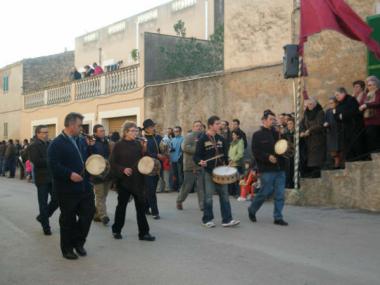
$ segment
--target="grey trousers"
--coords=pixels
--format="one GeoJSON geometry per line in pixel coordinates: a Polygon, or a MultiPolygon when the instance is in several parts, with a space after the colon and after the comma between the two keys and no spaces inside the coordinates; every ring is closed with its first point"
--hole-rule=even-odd
{"type": "Polygon", "coordinates": [[[195,185],[195,189],[197,193],[198,197],[199,208],[203,211],[204,191],[204,183],[203,174],[201,170],[197,171],[184,171],[184,180],[179,192],[177,199],[177,203],[181,203],[185,201],[188,195],[195,185]]]}

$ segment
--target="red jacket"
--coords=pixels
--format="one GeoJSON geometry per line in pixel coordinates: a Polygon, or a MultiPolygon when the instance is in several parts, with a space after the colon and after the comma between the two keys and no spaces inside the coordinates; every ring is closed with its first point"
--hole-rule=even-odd
{"type": "Polygon", "coordinates": [[[369,103],[365,103],[365,102],[367,98],[367,94],[364,94],[364,95],[361,100],[360,105],[366,104],[368,109],[374,109],[375,111],[375,113],[373,117],[369,118],[364,118],[364,120],[365,126],[376,125],[380,125],[380,90],[379,88],[376,92],[375,98],[374,102],[369,103]]]}

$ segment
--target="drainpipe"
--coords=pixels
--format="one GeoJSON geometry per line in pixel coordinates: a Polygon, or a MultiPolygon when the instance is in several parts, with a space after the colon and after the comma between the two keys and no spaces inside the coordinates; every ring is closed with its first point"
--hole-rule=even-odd
{"type": "Polygon", "coordinates": [[[208,14],[208,0],[205,0],[205,39],[208,40],[208,17],[209,19],[208,14]]]}

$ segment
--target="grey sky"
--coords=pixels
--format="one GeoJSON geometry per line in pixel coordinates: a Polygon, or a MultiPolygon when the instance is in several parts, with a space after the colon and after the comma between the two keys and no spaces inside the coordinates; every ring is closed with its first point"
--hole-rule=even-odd
{"type": "Polygon", "coordinates": [[[165,3],[170,2],[170,0],[108,0],[104,1],[94,0],[13,0],[9,1],[1,1],[0,23],[1,29],[0,60],[0,68],[6,65],[26,58],[35,57],[63,52],[66,47],[69,50],[74,49],[74,41],[76,37],[91,31],[165,3]]]}

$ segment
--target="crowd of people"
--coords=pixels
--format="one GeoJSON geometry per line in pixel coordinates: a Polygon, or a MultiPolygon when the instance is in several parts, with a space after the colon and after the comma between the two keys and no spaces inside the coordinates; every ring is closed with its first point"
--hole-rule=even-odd
{"type": "MultiPolygon", "coordinates": [[[[286,140],[291,148],[294,143],[295,131],[294,114],[283,113],[277,117],[270,109],[263,111],[260,129],[254,132],[251,141],[251,153],[247,150],[249,145],[246,134],[240,127],[240,120],[234,119],[231,123],[213,115],[204,123],[196,119],[185,135],[181,127],[168,128],[164,136],[159,135],[154,120],[146,119],[140,129],[134,122],[125,122],[120,133],[115,132],[106,137],[103,125],[95,125],[91,136],[80,131],[84,116],[72,112],[65,117],[63,133],[49,142],[47,125],[36,126],[35,135],[30,144],[27,139],[21,144],[12,140],[0,142],[0,169],[3,176],[9,171],[9,178],[14,178],[17,164],[20,168],[20,177],[30,176],[37,188],[39,208],[39,214],[35,219],[41,224],[44,235],[52,235],[48,218],[60,207],[60,218],[61,248],[63,256],[68,259],[76,259],[87,254],[84,246],[92,221],[108,224],[110,220],[106,204],[109,190],[117,190],[118,198],[111,235],[116,239],[121,239],[128,202],[133,198],[135,204],[139,236],[141,241],[154,241],[155,237],[151,235],[147,215],[156,220],[161,219],[156,193],[177,191],[176,208],[182,211],[184,203],[190,192],[197,192],[199,209],[202,213],[202,225],[209,229],[215,227],[213,208],[213,195],[217,194],[219,198],[223,227],[236,227],[241,221],[233,217],[229,196],[233,196],[240,201],[251,201],[248,211],[249,221],[256,222],[256,214],[268,197],[274,197],[274,225],[288,226],[282,216],[285,188],[294,188],[294,151],[283,155],[275,152],[275,145],[281,140],[286,140]],[[86,167],[88,159],[95,155],[109,164],[108,171],[101,175],[90,175],[86,167]],[[228,184],[216,182],[214,170],[223,166],[235,169],[239,178],[228,184]],[[149,174],[142,174],[137,164],[145,157],[153,158],[154,166],[149,174]]],[[[328,108],[324,110],[317,100],[308,97],[305,101],[305,108],[300,128],[300,174],[307,177],[319,177],[322,168],[339,169],[344,167],[346,161],[370,160],[370,153],[380,151],[380,81],[372,75],[365,81],[354,81],[352,97],[344,87],[337,88],[333,97],[329,98],[328,108]]]]}
{"type": "Polygon", "coordinates": [[[91,65],[85,65],[83,68],[83,72],[79,72],[77,68],[73,67],[69,75],[71,81],[72,80],[78,80],[88,78],[92,76],[95,76],[103,74],[104,72],[113,71],[118,69],[122,67],[123,63],[123,61],[119,61],[115,64],[109,65],[105,67],[105,70],[99,65],[95,62],[91,65]]]}

